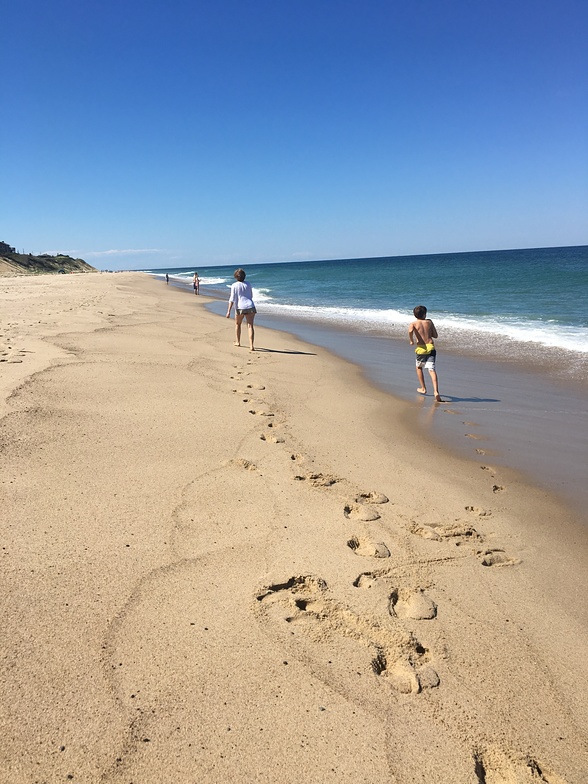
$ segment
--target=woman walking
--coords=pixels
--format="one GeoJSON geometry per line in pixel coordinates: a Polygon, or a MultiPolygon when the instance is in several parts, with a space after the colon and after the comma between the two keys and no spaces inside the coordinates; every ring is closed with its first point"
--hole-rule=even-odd
{"type": "Polygon", "coordinates": [[[241,330],[241,325],[244,318],[246,319],[248,330],[250,350],[254,352],[254,319],[256,312],[251,285],[245,282],[246,272],[240,268],[234,272],[234,277],[237,281],[231,285],[231,291],[226,318],[230,318],[231,310],[234,304],[235,308],[235,346],[240,346],[241,330]]]}

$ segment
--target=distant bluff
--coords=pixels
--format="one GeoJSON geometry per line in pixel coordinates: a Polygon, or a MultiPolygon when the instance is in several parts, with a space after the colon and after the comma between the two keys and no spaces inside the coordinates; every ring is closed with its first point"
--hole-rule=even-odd
{"type": "Polygon", "coordinates": [[[75,259],[70,256],[62,254],[53,255],[45,254],[37,256],[30,254],[21,254],[5,242],[0,242],[0,275],[14,275],[52,273],[58,273],[62,271],[66,273],[77,272],[97,272],[97,270],[81,259],[75,259]]]}

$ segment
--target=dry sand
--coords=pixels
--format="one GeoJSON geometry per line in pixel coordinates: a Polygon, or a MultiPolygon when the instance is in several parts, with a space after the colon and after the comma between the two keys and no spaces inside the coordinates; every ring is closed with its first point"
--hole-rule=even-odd
{"type": "Polygon", "coordinates": [[[215,782],[351,782],[411,784],[584,784],[588,779],[586,532],[547,496],[502,470],[461,460],[424,441],[409,426],[408,405],[367,385],[356,368],[280,332],[257,328],[258,353],[233,347],[233,324],[205,311],[203,302],[137,273],[4,279],[1,283],[0,448],[2,511],[1,781],[12,784],[65,781],[128,784],[215,782]]]}

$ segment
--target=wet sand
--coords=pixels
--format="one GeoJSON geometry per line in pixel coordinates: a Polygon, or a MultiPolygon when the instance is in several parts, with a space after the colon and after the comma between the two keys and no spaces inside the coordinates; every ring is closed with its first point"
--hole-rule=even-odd
{"type": "Polygon", "coordinates": [[[588,774],[587,729],[586,531],[557,501],[500,466],[491,473],[424,437],[405,403],[367,383],[356,366],[285,333],[258,326],[256,353],[233,347],[233,324],[205,310],[206,297],[189,297],[142,274],[122,274],[2,280],[0,465],[3,517],[1,712],[3,777],[10,782],[284,782],[343,781],[406,784],[584,783],[588,774]]]}
{"type": "MultiPolygon", "coordinates": [[[[417,382],[414,364],[413,350],[405,339],[368,335],[299,320],[278,318],[261,311],[259,322],[288,332],[304,340],[323,347],[362,368],[367,379],[382,389],[411,404],[405,415],[414,418],[422,432],[458,454],[472,459],[518,470],[527,481],[557,495],[573,512],[579,521],[588,524],[588,483],[586,479],[586,457],[588,453],[588,400],[583,382],[562,375],[560,367],[552,374],[522,361],[516,365],[490,357],[477,360],[456,352],[454,344],[446,348],[442,335],[438,342],[437,368],[443,397],[450,405],[438,406],[434,404],[429,376],[425,373],[429,394],[424,398],[416,392],[417,382]]],[[[224,306],[213,301],[209,308],[219,314],[224,306]]]]}

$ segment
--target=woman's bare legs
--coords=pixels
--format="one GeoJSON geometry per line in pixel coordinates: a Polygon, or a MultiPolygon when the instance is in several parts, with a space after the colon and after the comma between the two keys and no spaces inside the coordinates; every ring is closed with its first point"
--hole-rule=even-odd
{"type": "Polygon", "coordinates": [[[245,315],[247,322],[249,338],[250,348],[251,352],[255,350],[254,345],[254,321],[255,313],[251,313],[245,315]]]}
{"type": "Polygon", "coordinates": [[[241,330],[242,321],[245,318],[247,322],[248,331],[250,347],[250,351],[254,351],[254,321],[255,313],[249,314],[236,314],[235,319],[235,346],[240,346],[241,330]]]}
{"type": "Polygon", "coordinates": [[[235,341],[234,346],[240,346],[241,326],[244,316],[236,313],[235,318],[235,341]]]}

